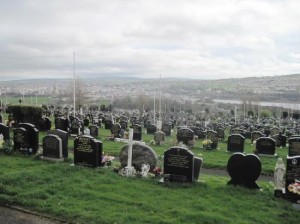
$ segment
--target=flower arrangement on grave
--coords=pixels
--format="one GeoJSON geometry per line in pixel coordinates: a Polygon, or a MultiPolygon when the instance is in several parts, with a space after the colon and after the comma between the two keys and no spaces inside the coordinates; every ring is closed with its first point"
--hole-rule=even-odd
{"type": "Polygon", "coordinates": [[[296,181],[288,186],[288,191],[292,193],[300,195],[300,181],[296,179],[294,180],[296,181]]]}
{"type": "Polygon", "coordinates": [[[156,166],[153,170],[154,175],[155,173],[155,176],[158,176],[162,174],[162,169],[161,168],[157,166],[157,168],[156,166]]]}
{"type": "Polygon", "coordinates": [[[202,142],[203,148],[204,149],[211,149],[211,147],[212,141],[209,139],[207,139],[202,142]]]}
{"type": "Polygon", "coordinates": [[[101,163],[104,165],[109,165],[107,166],[111,165],[113,159],[114,161],[115,157],[111,156],[105,155],[103,151],[102,159],[101,163]]]}

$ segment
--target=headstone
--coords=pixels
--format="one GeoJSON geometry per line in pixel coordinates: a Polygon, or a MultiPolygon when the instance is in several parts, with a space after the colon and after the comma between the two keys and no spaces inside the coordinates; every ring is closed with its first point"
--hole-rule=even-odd
{"type": "Polygon", "coordinates": [[[210,130],[209,129],[206,133],[207,140],[208,139],[212,141],[211,145],[211,149],[217,149],[218,147],[218,139],[217,132],[210,130]]]}
{"type": "Polygon", "coordinates": [[[292,201],[294,203],[300,203],[300,156],[296,156],[290,157],[288,155],[287,159],[286,174],[286,183],[285,187],[286,197],[292,201]]]}
{"type": "Polygon", "coordinates": [[[189,150],[185,148],[177,147],[171,147],[171,148],[165,151],[164,154],[164,181],[167,182],[185,182],[190,183],[194,181],[194,154],[189,150]]]}
{"type": "Polygon", "coordinates": [[[184,144],[189,145],[192,140],[193,142],[194,138],[194,133],[191,129],[187,128],[180,128],[177,132],[177,141],[179,142],[183,142],[184,144]]]}
{"type": "Polygon", "coordinates": [[[0,123],[0,134],[4,135],[3,136],[4,141],[5,140],[9,140],[10,138],[9,131],[9,127],[5,125],[2,123],[0,123]]]}
{"type": "Polygon", "coordinates": [[[89,120],[88,118],[84,118],[83,120],[84,126],[89,126],[90,121],[89,120]]]}
{"type": "Polygon", "coordinates": [[[68,133],[69,129],[69,122],[67,118],[63,117],[59,117],[55,119],[55,129],[59,129],[65,131],[67,131],[68,133]]]}
{"type": "Polygon", "coordinates": [[[116,123],[112,125],[111,130],[111,134],[114,135],[115,138],[119,138],[120,136],[121,127],[120,124],[116,123]]]}
{"type": "Polygon", "coordinates": [[[98,137],[99,131],[98,127],[95,125],[91,125],[90,127],[89,125],[90,135],[95,138],[98,137]]]}
{"type": "Polygon", "coordinates": [[[106,119],[104,123],[105,129],[111,129],[113,124],[113,121],[109,119],[106,119]]]}
{"type": "Polygon", "coordinates": [[[14,151],[15,150],[19,150],[19,151],[28,153],[29,146],[28,139],[28,131],[24,128],[15,128],[13,131],[14,151]]]}
{"type": "Polygon", "coordinates": [[[137,141],[141,141],[142,139],[142,127],[140,125],[136,124],[132,126],[133,130],[133,140],[137,141]]]}
{"type": "Polygon", "coordinates": [[[243,135],[237,134],[231,134],[228,138],[227,147],[227,151],[232,152],[244,152],[244,149],[245,137],[241,136],[243,135]]]}
{"type": "Polygon", "coordinates": [[[229,159],[227,165],[227,170],[231,178],[231,180],[227,184],[236,186],[237,185],[252,189],[259,189],[259,186],[255,183],[258,178],[259,178],[261,171],[261,162],[258,156],[251,154],[246,155],[238,152],[233,154],[232,155],[229,159]]]}
{"type": "Polygon", "coordinates": [[[157,130],[157,129],[156,125],[152,124],[151,124],[147,126],[147,134],[154,134],[157,130]]]}
{"type": "Polygon", "coordinates": [[[279,134],[277,134],[270,137],[275,140],[276,144],[276,147],[286,147],[287,137],[283,135],[279,134]]]}
{"type": "MultiPolygon", "coordinates": [[[[146,145],[138,144],[133,144],[132,149],[132,165],[137,171],[141,171],[141,168],[143,164],[150,164],[150,168],[151,172],[156,166],[158,161],[158,158],[156,153],[153,149],[146,145]]],[[[119,159],[121,164],[122,169],[123,168],[127,166],[128,158],[128,144],[124,146],[123,146],[119,155],[119,159]]]]}
{"type": "Polygon", "coordinates": [[[198,138],[199,139],[205,139],[206,137],[206,133],[203,129],[199,128],[197,128],[194,133],[195,133],[195,134],[198,138]]]}
{"type": "Polygon", "coordinates": [[[45,117],[45,130],[47,131],[51,130],[51,120],[47,117],[45,117]]]}
{"type": "Polygon", "coordinates": [[[62,141],[60,137],[56,135],[49,134],[43,138],[43,154],[42,159],[45,159],[58,161],[62,161],[64,160],[62,152],[62,141]]]}
{"type": "Polygon", "coordinates": [[[288,156],[292,157],[295,156],[300,156],[300,137],[292,137],[294,138],[290,138],[288,142],[289,142],[288,152],[288,156]]]}
{"type": "Polygon", "coordinates": [[[74,119],[72,123],[71,122],[70,134],[73,135],[79,135],[81,134],[81,130],[82,128],[81,124],[79,120],[74,119]]]}
{"type": "Polygon", "coordinates": [[[123,120],[120,121],[121,129],[127,130],[128,124],[128,122],[123,120]]]}
{"type": "Polygon", "coordinates": [[[167,123],[163,123],[165,124],[162,124],[162,129],[161,132],[162,130],[165,134],[165,136],[171,136],[172,125],[167,123]]]}
{"type": "Polygon", "coordinates": [[[28,123],[21,123],[17,126],[25,128],[28,132],[28,148],[29,152],[34,154],[38,151],[39,139],[39,132],[37,128],[32,124],[28,123]]]}
{"type": "Polygon", "coordinates": [[[268,131],[270,131],[270,134],[268,135],[272,136],[280,134],[281,132],[280,128],[275,127],[273,128],[272,128],[268,131]]]}
{"type": "Polygon", "coordinates": [[[275,140],[269,137],[262,137],[258,139],[256,143],[256,149],[255,154],[262,155],[276,156],[275,153],[275,147],[276,143],[275,140]]]}
{"type": "Polygon", "coordinates": [[[244,130],[242,129],[236,128],[231,130],[231,134],[239,134],[243,135],[244,130]]]}
{"type": "Polygon", "coordinates": [[[224,139],[225,137],[225,129],[221,128],[217,128],[217,137],[220,139],[224,139]]]}
{"type": "Polygon", "coordinates": [[[102,142],[96,140],[92,137],[91,136],[81,135],[76,138],[74,142],[74,164],[77,165],[81,165],[91,167],[97,167],[101,166],[102,160],[102,142]]]}
{"type": "Polygon", "coordinates": [[[258,131],[254,131],[253,133],[252,131],[251,138],[251,142],[252,144],[254,140],[255,142],[258,138],[262,137],[266,137],[265,136],[262,132],[258,131]]]}
{"type": "Polygon", "coordinates": [[[68,132],[58,129],[54,130],[52,130],[47,132],[48,135],[55,135],[59,136],[62,142],[62,154],[65,160],[66,159],[68,158],[68,140],[69,136],[68,132]]]}
{"type": "Polygon", "coordinates": [[[45,118],[41,117],[43,118],[40,118],[38,121],[38,125],[37,123],[38,130],[42,131],[46,131],[45,122],[45,118]]]}
{"type": "Polygon", "coordinates": [[[159,145],[165,141],[165,133],[161,131],[158,131],[154,133],[154,140],[157,145],[159,145]]]}
{"type": "Polygon", "coordinates": [[[195,181],[198,180],[200,174],[201,166],[202,168],[203,159],[198,157],[194,157],[194,179],[195,181]]]}

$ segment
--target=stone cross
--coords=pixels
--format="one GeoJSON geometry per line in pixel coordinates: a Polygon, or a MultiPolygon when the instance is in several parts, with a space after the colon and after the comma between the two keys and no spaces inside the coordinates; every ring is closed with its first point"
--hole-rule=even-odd
{"type": "Polygon", "coordinates": [[[131,128],[129,129],[129,133],[128,150],[128,155],[127,166],[125,168],[125,173],[127,177],[132,176],[134,168],[133,166],[132,168],[132,154],[133,138],[133,129],[131,128]]]}

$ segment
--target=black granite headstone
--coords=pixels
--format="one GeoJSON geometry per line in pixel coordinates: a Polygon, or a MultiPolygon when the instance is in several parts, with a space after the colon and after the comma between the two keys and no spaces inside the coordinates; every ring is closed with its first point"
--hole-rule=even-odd
{"type": "Polygon", "coordinates": [[[0,134],[4,135],[3,136],[4,141],[5,140],[9,140],[10,138],[9,131],[9,127],[1,123],[0,124],[0,134]]]}
{"type": "Polygon", "coordinates": [[[157,129],[156,125],[152,124],[151,124],[147,126],[147,134],[154,134],[157,130],[157,129]]]}
{"type": "Polygon", "coordinates": [[[50,134],[59,136],[62,141],[62,153],[64,158],[67,159],[68,157],[68,140],[69,136],[68,132],[58,129],[54,130],[52,130],[47,132],[48,136],[50,134]]]}
{"type": "Polygon", "coordinates": [[[69,129],[69,122],[67,118],[63,117],[59,117],[55,119],[55,129],[59,129],[65,131],[67,131],[68,133],[69,129]]]}
{"type": "Polygon", "coordinates": [[[111,130],[111,134],[115,136],[113,137],[119,138],[120,136],[121,127],[120,124],[116,123],[112,125],[111,130]]]}
{"type": "Polygon", "coordinates": [[[19,151],[28,153],[28,149],[29,145],[28,140],[28,131],[24,128],[15,128],[13,131],[14,151],[15,150],[19,150],[19,151]]]}
{"type": "Polygon", "coordinates": [[[162,124],[162,130],[165,134],[165,136],[171,136],[171,133],[172,125],[167,123],[163,123],[165,124],[162,124]]]}
{"type": "Polygon", "coordinates": [[[286,197],[292,201],[294,203],[300,203],[300,156],[295,156],[293,157],[287,157],[286,177],[286,187],[285,191],[286,193],[286,197]]]}
{"type": "Polygon", "coordinates": [[[194,180],[196,181],[199,177],[201,168],[203,163],[203,159],[198,157],[194,157],[194,180]]]}
{"type": "Polygon", "coordinates": [[[251,154],[246,155],[242,153],[237,152],[232,155],[229,159],[227,165],[227,170],[231,178],[231,180],[227,183],[230,185],[237,185],[252,189],[259,189],[259,186],[255,183],[258,178],[259,178],[261,171],[261,162],[258,156],[251,154]]]}
{"type": "Polygon", "coordinates": [[[43,157],[47,157],[59,159],[63,158],[62,149],[62,141],[60,137],[56,135],[49,134],[43,138],[43,157]]]}
{"type": "Polygon", "coordinates": [[[137,125],[134,125],[132,126],[133,130],[133,140],[140,141],[142,140],[142,128],[141,126],[136,124],[137,125]]]}
{"type": "Polygon", "coordinates": [[[194,133],[191,129],[187,128],[180,128],[177,132],[177,140],[178,142],[182,142],[187,145],[188,145],[190,141],[194,140],[194,133]]]}
{"type": "Polygon", "coordinates": [[[109,119],[106,119],[104,123],[105,129],[111,129],[112,125],[113,125],[113,121],[109,119]]]}
{"type": "Polygon", "coordinates": [[[206,133],[203,129],[199,128],[198,127],[195,131],[195,135],[199,138],[197,139],[205,139],[206,135],[206,133]]]}
{"type": "Polygon", "coordinates": [[[127,130],[128,124],[128,122],[124,120],[122,120],[120,121],[121,129],[127,130]]]}
{"type": "Polygon", "coordinates": [[[265,136],[262,132],[258,131],[255,131],[251,133],[251,142],[252,144],[254,140],[255,142],[258,138],[262,137],[266,137],[265,136]]]}
{"type": "Polygon", "coordinates": [[[83,122],[84,124],[84,126],[89,126],[90,121],[89,120],[88,118],[84,118],[83,122]]]}
{"type": "Polygon", "coordinates": [[[217,149],[218,147],[218,137],[217,132],[210,130],[209,129],[206,133],[206,135],[207,139],[208,139],[212,141],[211,145],[211,149],[217,149]]]}
{"type": "Polygon", "coordinates": [[[217,128],[217,137],[220,139],[224,139],[225,137],[225,129],[221,128],[217,128]]]}
{"type": "Polygon", "coordinates": [[[289,142],[288,155],[289,156],[291,157],[296,156],[300,156],[300,137],[293,137],[295,138],[290,138],[288,142],[289,142]]]}
{"type": "Polygon", "coordinates": [[[244,152],[244,149],[245,137],[241,136],[243,135],[237,134],[231,134],[228,138],[227,147],[227,151],[232,152],[244,152]]]}
{"type": "Polygon", "coordinates": [[[275,140],[276,144],[276,147],[286,147],[287,137],[284,135],[278,134],[276,134],[270,137],[275,140]]]}
{"type": "Polygon", "coordinates": [[[26,129],[28,133],[28,148],[29,152],[34,154],[38,151],[39,139],[39,132],[35,125],[28,123],[20,123],[18,126],[26,129]]]}
{"type": "Polygon", "coordinates": [[[77,165],[81,165],[91,167],[97,167],[101,166],[102,160],[102,142],[95,140],[92,136],[82,135],[77,137],[74,141],[74,164],[77,165]]]}
{"type": "Polygon", "coordinates": [[[165,151],[164,154],[164,169],[165,181],[168,181],[173,182],[171,181],[180,182],[190,182],[190,183],[194,181],[194,154],[190,151],[184,148],[178,147],[171,147],[171,148],[165,151]]]}
{"type": "Polygon", "coordinates": [[[47,131],[51,130],[51,120],[47,117],[45,117],[45,130],[47,131]]]}
{"type": "Polygon", "coordinates": [[[99,131],[98,127],[95,125],[91,125],[90,127],[89,125],[90,135],[95,138],[98,137],[99,131]]]}
{"type": "Polygon", "coordinates": [[[275,140],[269,137],[259,137],[261,138],[257,139],[256,145],[256,149],[255,154],[272,155],[274,156],[275,154],[275,148],[276,144],[275,140]]]}

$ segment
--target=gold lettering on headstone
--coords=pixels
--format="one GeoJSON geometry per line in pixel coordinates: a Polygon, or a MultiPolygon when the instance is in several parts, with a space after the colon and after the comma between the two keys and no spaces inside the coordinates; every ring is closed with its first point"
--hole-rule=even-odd
{"type": "Polygon", "coordinates": [[[82,137],[84,138],[79,137],[78,140],[77,151],[90,153],[93,152],[94,148],[93,150],[91,143],[91,140],[88,138],[82,137]]]}
{"type": "Polygon", "coordinates": [[[189,165],[189,161],[188,156],[185,156],[178,154],[179,155],[171,154],[168,157],[168,166],[173,167],[183,168],[187,168],[191,167],[189,165]]]}

